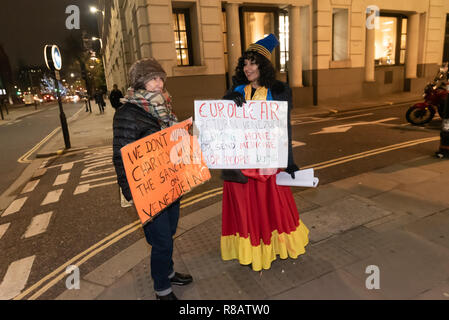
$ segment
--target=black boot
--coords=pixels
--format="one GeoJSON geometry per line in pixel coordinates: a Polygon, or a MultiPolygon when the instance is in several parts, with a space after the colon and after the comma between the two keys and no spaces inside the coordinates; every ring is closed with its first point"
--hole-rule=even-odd
{"type": "Polygon", "coordinates": [[[174,293],[172,292],[167,295],[161,296],[160,297],[157,293],[156,295],[156,299],[159,300],[178,300],[178,299],[174,293]]]}
{"type": "Polygon", "coordinates": [[[192,282],[193,280],[192,276],[188,274],[183,274],[176,272],[175,273],[174,277],[170,278],[171,285],[172,284],[181,286],[186,285],[192,282]]]}

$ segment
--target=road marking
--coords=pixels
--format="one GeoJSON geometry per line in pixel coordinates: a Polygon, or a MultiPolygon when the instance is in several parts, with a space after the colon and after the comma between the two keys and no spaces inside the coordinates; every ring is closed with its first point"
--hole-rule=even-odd
{"type": "Polygon", "coordinates": [[[204,192],[200,194],[195,195],[188,198],[182,200],[181,203],[187,202],[198,198],[203,196],[203,195],[207,194],[220,190],[222,190],[222,187],[218,187],[220,188],[211,189],[204,192]]]}
{"type": "Polygon", "coordinates": [[[386,152],[400,149],[405,148],[423,143],[435,141],[440,140],[440,137],[432,137],[428,138],[413,140],[406,142],[388,146],[359,153],[327,161],[303,167],[303,169],[312,168],[316,170],[322,169],[355,160],[359,159],[364,158],[386,152]]]}
{"type": "Polygon", "coordinates": [[[48,160],[44,160],[41,164],[39,168],[40,169],[41,169],[45,168],[49,160],[47,159],[48,160]]]}
{"type": "Polygon", "coordinates": [[[33,218],[31,223],[28,227],[25,233],[22,237],[23,238],[29,238],[45,232],[47,228],[53,213],[52,211],[46,213],[40,214],[34,217],[33,218]]]}
{"type": "MultiPolygon", "coordinates": [[[[61,129],[61,127],[57,127],[48,135],[31,149],[19,158],[18,161],[20,163],[30,163],[33,161],[27,158],[29,157],[46,142],[61,129]]],[[[69,121],[74,117],[80,113],[84,108],[85,107],[81,107],[79,111],[75,113],[72,117],[66,120],[69,121]]]]}
{"type": "Polygon", "coordinates": [[[100,184],[92,185],[88,183],[86,184],[82,184],[78,186],[77,187],[74,192],[73,195],[77,195],[79,194],[88,192],[89,190],[93,188],[105,186],[115,184],[117,184],[117,181],[114,180],[114,181],[102,183],[100,184]]]}
{"type": "Polygon", "coordinates": [[[54,184],[53,182],[53,186],[62,185],[62,184],[66,184],[69,178],[70,172],[68,173],[59,174],[56,178],[54,184]]]}
{"type": "MultiPolygon", "coordinates": [[[[36,299],[55,285],[55,284],[66,276],[65,269],[68,265],[75,264],[79,266],[86,261],[119,240],[123,238],[127,235],[141,228],[140,220],[136,220],[135,222],[120,229],[105,238],[99,242],[70,260],[49,274],[32,286],[13,299],[15,300],[19,300],[27,296],[46,282],[56,276],[58,276],[43,287],[28,299],[36,299]],[[93,250],[107,241],[107,243],[94,251],[93,250]],[[80,262],[76,262],[83,256],[86,256],[80,262]]],[[[378,150],[376,153],[386,152],[405,147],[438,140],[440,137],[434,137],[409,141],[402,143],[373,150],[378,150]]],[[[301,168],[316,168],[317,171],[325,167],[320,165],[327,162],[329,166],[341,164],[341,159],[346,158],[355,157],[354,160],[359,158],[359,155],[364,154],[367,156],[372,155],[369,150],[365,152],[316,164],[314,164],[301,168]]],[[[211,197],[222,192],[222,188],[217,188],[203,193],[201,196],[216,190],[221,190],[203,198],[211,197]]],[[[190,202],[183,205],[187,206],[197,202],[192,200],[197,199],[200,195],[196,195],[186,200],[190,202]]]]}
{"type": "Polygon", "coordinates": [[[107,169],[100,170],[89,173],[86,173],[82,174],[80,178],[83,179],[87,177],[100,175],[104,174],[108,174],[116,171],[115,170],[112,166],[111,168],[107,169]]]}
{"type": "Polygon", "coordinates": [[[21,194],[28,193],[34,191],[35,187],[36,187],[40,180],[38,178],[37,180],[33,180],[28,182],[22,191],[21,194]]]}
{"type": "Polygon", "coordinates": [[[63,191],[63,189],[59,189],[57,190],[56,190],[49,192],[41,204],[41,206],[53,203],[58,202],[63,191]]]}
{"type": "Polygon", "coordinates": [[[310,135],[322,134],[331,133],[338,133],[345,132],[349,130],[353,127],[355,126],[366,125],[378,124],[384,122],[390,121],[398,119],[397,117],[390,117],[392,118],[387,118],[374,121],[365,121],[348,124],[333,126],[322,128],[320,132],[318,132],[310,133],[310,135]]]}
{"type": "Polygon", "coordinates": [[[87,180],[85,181],[81,181],[80,184],[84,184],[88,183],[95,182],[108,179],[116,179],[116,175],[111,175],[113,176],[108,176],[95,179],[87,180]]]}
{"type": "Polygon", "coordinates": [[[4,217],[17,212],[21,209],[28,197],[24,197],[24,198],[17,199],[13,201],[10,205],[5,211],[2,216],[3,217],[4,217]]]}
{"type": "MultiPolygon", "coordinates": [[[[59,273],[62,273],[62,277],[66,276],[65,270],[68,265],[75,264],[79,266],[77,261],[86,255],[105,243],[109,246],[124,237],[123,234],[127,235],[127,230],[132,232],[141,228],[140,220],[138,220],[118,230],[112,234],[106,237],[83,252],[79,254],[55,270],[21,293],[19,295],[15,296],[13,300],[19,300],[23,298],[28,295],[40,286],[55,276],[59,273]]],[[[41,294],[46,291],[49,287],[44,291],[40,290],[41,294]]]]}
{"type": "Polygon", "coordinates": [[[55,134],[60,130],[60,127],[58,127],[55,129],[48,135],[31,149],[19,158],[18,161],[20,163],[30,163],[33,161],[27,158],[30,156],[46,142],[55,134]]]}
{"type": "Polygon", "coordinates": [[[364,113],[366,114],[362,114],[351,116],[338,118],[336,117],[325,118],[327,119],[318,118],[318,120],[304,121],[303,123],[301,120],[295,119],[292,120],[292,125],[307,124],[323,122],[330,121],[337,121],[350,119],[367,116],[375,114],[373,113],[364,113]]]}
{"type": "Polygon", "coordinates": [[[199,199],[188,202],[187,203],[185,202],[182,204],[181,204],[180,208],[183,208],[192,205],[196,203],[204,200],[215,196],[223,193],[222,189],[221,191],[216,192],[200,198],[199,199]]]}
{"type": "Polygon", "coordinates": [[[0,225],[0,240],[6,232],[10,225],[10,223],[8,223],[0,225]]]}
{"type": "Polygon", "coordinates": [[[74,163],[72,162],[67,162],[69,163],[64,163],[61,168],[61,171],[65,171],[70,170],[73,168],[74,163]]]}
{"type": "Polygon", "coordinates": [[[16,261],[10,264],[2,282],[0,285],[0,300],[8,300],[13,298],[22,292],[28,280],[29,275],[35,258],[35,256],[31,256],[26,258],[16,261]]]}

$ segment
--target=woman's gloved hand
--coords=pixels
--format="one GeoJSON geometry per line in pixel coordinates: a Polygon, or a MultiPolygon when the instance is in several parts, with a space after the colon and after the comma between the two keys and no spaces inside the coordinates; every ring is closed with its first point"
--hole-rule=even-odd
{"type": "Polygon", "coordinates": [[[231,92],[223,97],[224,100],[233,100],[236,104],[237,106],[242,107],[243,103],[246,103],[246,101],[244,97],[241,93],[237,92],[231,92]]]}
{"type": "Polygon", "coordinates": [[[295,164],[291,164],[293,165],[290,165],[285,169],[285,173],[286,172],[291,175],[292,179],[295,179],[295,172],[299,170],[298,166],[295,164]]]}

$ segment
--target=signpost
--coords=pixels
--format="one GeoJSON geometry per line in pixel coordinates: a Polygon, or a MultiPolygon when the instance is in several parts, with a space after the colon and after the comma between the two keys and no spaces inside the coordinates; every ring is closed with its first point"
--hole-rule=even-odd
{"type": "Polygon", "coordinates": [[[66,149],[70,149],[71,147],[66,117],[63,109],[59,87],[59,79],[60,81],[59,71],[62,67],[62,59],[61,54],[57,45],[46,45],[44,48],[44,56],[47,68],[52,71],[54,71],[54,76],[56,87],[60,116],[61,126],[63,134],[66,149]]]}

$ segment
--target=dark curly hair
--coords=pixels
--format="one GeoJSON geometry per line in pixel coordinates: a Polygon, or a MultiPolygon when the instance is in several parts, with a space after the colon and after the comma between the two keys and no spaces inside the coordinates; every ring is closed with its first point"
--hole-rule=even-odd
{"type": "Polygon", "coordinates": [[[267,88],[271,88],[275,81],[275,71],[271,61],[270,61],[262,55],[257,52],[253,51],[247,51],[239,58],[235,73],[233,77],[232,76],[233,83],[238,85],[243,84],[248,84],[249,82],[243,70],[244,64],[245,59],[255,62],[258,66],[260,74],[259,81],[259,85],[263,86],[267,88]]]}

